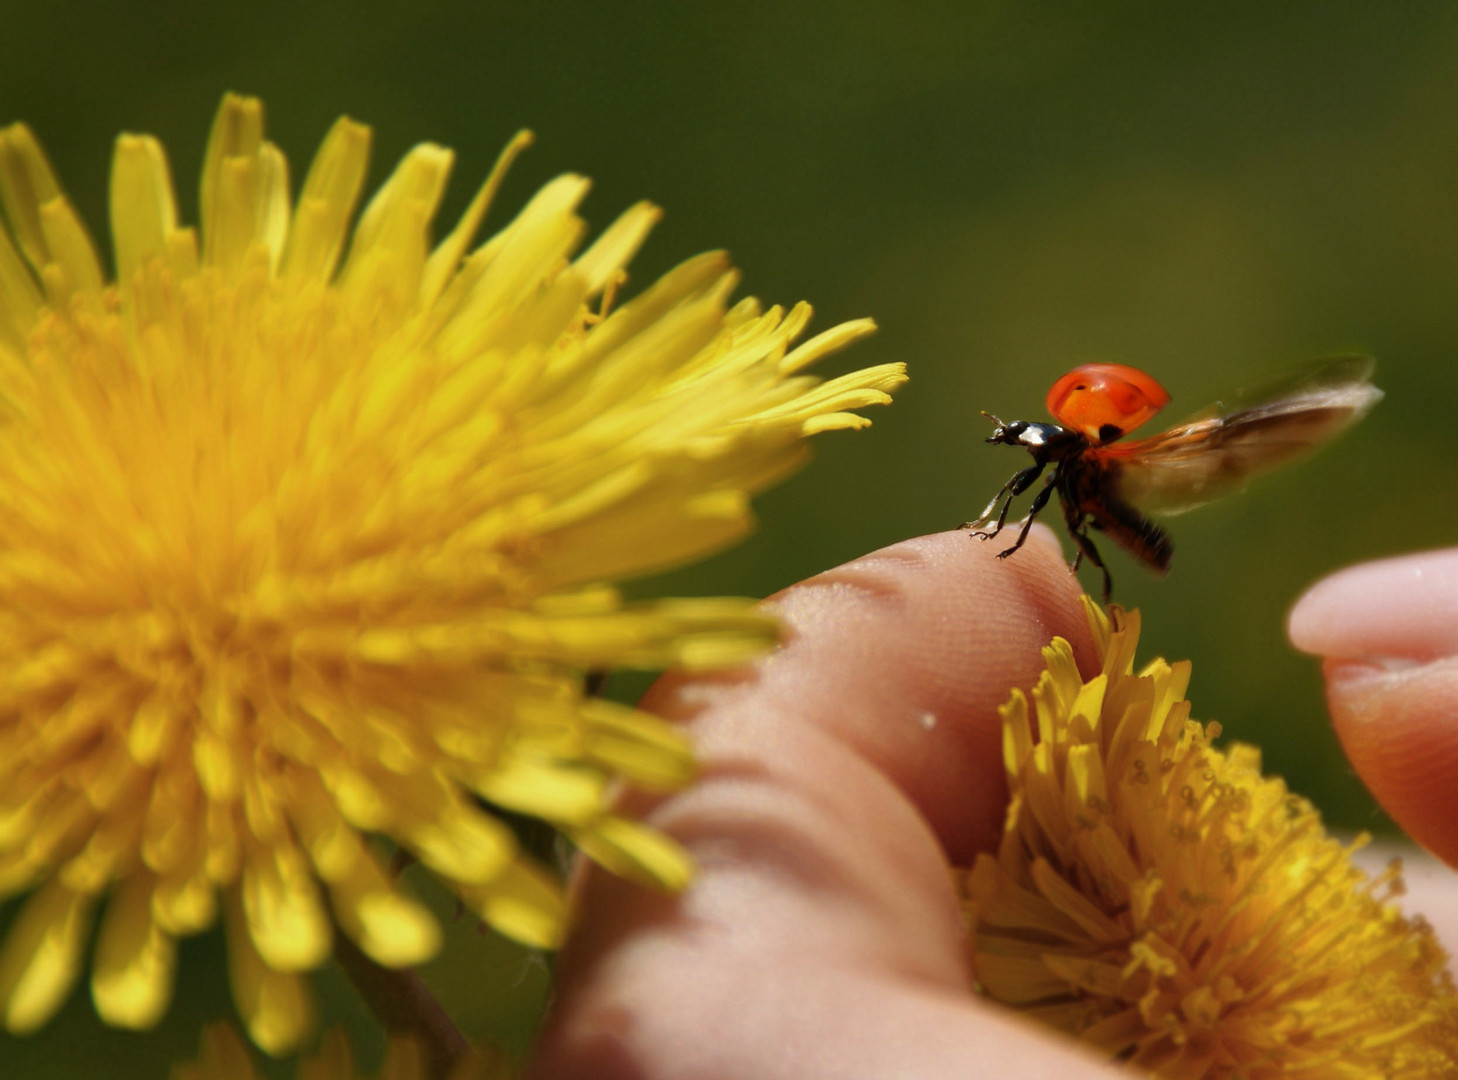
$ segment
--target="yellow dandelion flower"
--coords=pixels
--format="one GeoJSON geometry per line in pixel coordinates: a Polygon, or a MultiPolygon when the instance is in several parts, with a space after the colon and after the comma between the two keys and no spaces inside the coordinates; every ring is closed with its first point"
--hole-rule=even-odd
{"type": "Polygon", "coordinates": [[[331,129],[293,202],[284,155],[265,139],[259,101],[229,95],[219,111],[202,168],[200,230],[179,226],[164,149],[149,136],[119,138],[110,185],[115,284],[30,132],[19,124],[0,132],[0,384],[0,897],[29,892],[0,951],[0,1020],[13,1033],[44,1024],[74,985],[98,911],[91,995],[107,1023],[149,1027],[169,1004],[178,938],[225,919],[234,994],[254,1041],[276,1053],[296,1045],[308,1023],[305,973],[327,958],[336,926],[383,966],[414,965],[439,947],[436,921],[386,873],[381,843],[407,850],[492,926],[530,945],[551,946],[562,931],[563,903],[557,879],[528,860],[490,806],[546,819],[612,870],[675,887],[688,878],[681,850],[609,809],[615,780],[669,788],[689,776],[691,755],[678,732],[640,712],[583,696],[582,671],[607,666],[722,665],[766,647],[775,627],[742,600],[710,599],[626,605],[606,582],[679,564],[731,542],[750,526],[747,498],[804,459],[803,435],[866,423],[850,410],[886,401],[905,373],[891,364],[820,382],[806,366],[871,330],[869,321],[846,323],[796,346],[811,313],[728,301],[737,277],[721,253],[693,258],[617,308],[611,296],[659,212],[635,205],[584,250],[577,208],[589,185],[571,174],[548,183],[508,225],[478,247],[472,241],[507,166],[528,140],[515,139],[458,224],[432,248],[431,225],[453,157],[428,144],[410,151],[350,229],[366,170],[369,129],[343,118],[331,129]]]}
{"type": "MultiPolygon", "coordinates": [[[[246,1047],[229,1024],[215,1024],[203,1030],[198,1059],[172,1068],[171,1080],[262,1080],[246,1047]]],[[[317,1053],[300,1061],[294,1071],[298,1080],[363,1080],[363,1075],[356,1069],[350,1047],[342,1032],[335,1029],[326,1034],[317,1053]]],[[[408,1037],[390,1036],[377,1080],[432,1080],[433,1076],[425,1053],[419,1043],[408,1037]]],[[[479,1048],[467,1053],[451,1070],[445,1080],[506,1080],[512,1073],[505,1058],[479,1048]]]]}
{"type": "Polygon", "coordinates": [[[1382,1077],[1390,1079],[1453,1076],[1458,1070],[1458,1000],[1443,951],[1426,924],[1403,917],[1390,900],[1401,891],[1397,866],[1374,881],[1352,863],[1348,847],[1325,835],[1315,808],[1260,771],[1258,751],[1248,746],[1214,749],[1219,725],[1194,722],[1185,695],[1191,665],[1154,660],[1134,675],[1139,614],[1111,607],[1112,621],[1086,597],[1089,620],[1103,661],[1101,674],[1082,681],[1067,642],[1057,638],[1044,652],[1048,668],[1033,692],[1033,715],[1020,691],[1002,709],[1005,763],[1012,797],[1000,851],[980,857],[963,879],[975,974],[982,991],[1080,1039],[1111,1057],[1169,1078],[1382,1077]]]}

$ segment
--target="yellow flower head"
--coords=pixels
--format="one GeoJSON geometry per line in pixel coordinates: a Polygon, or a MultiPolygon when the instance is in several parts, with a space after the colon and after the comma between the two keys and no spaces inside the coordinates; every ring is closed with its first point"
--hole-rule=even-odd
{"type": "Polygon", "coordinates": [[[1389,899],[1401,890],[1396,866],[1374,882],[1350,861],[1350,851],[1325,834],[1316,811],[1275,777],[1261,776],[1258,751],[1246,745],[1214,750],[1219,725],[1193,722],[1185,695],[1191,665],[1155,660],[1133,674],[1139,614],[1110,608],[1112,620],[1085,597],[1089,621],[1102,658],[1101,674],[1082,681],[1067,642],[1057,638],[1044,652],[1048,668],[1033,692],[1036,742],[1025,696],[1017,690],[1002,711],[1005,761],[1011,796],[1004,837],[996,857],[982,854],[964,880],[975,976],[983,992],[1076,1036],[1110,1056],[1168,1078],[1437,1078],[1458,1073],[1458,1001],[1442,949],[1425,923],[1404,918],[1389,899]]]}
{"type": "Polygon", "coordinates": [[[328,957],[335,926],[384,966],[413,965],[434,953],[441,935],[433,917],[385,871],[380,843],[408,851],[491,925],[533,946],[554,944],[564,921],[559,883],[524,856],[490,806],[547,819],[613,870],[676,887],[689,873],[682,851],[608,809],[614,778],[665,788],[683,782],[692,764],[682,737],[660,721],[582,694],[582,671],[611,665],[724,665],[765,647],[775,628],[741,600],[668,601],[629,607],[604,582],[679,564],[732,541],[750,526],[747,497],[803,460],[803,435],[865,423],[849,410],[884,401],[905,374],[892,364],[819,383],[804,368],[871,329],[868,321],[844,324],[793,348],[811,313],[727,302],[737,278],[721,253],[693,258],[620,307],[611,296],[659,212],[638,204],[584,250],[577,208],[589,185],[571,174],[547,184],[508,226],[477,247],[472,242],[507,165],[528,140],[517,138],[454,229],[432,247],[431,226],[452,158],[433,144],[412,149],[350,228],[366,171],[369,129],[343,118],[330,131],[293,202],[284,156],[264,138],[261,104],[230,95],[219,110],[203,166],[200,231],[179,226],[163,147],[147,136],[119,138],[110,185],[116,283],[108,283],[92,243],[29,130],[16,124],[0,138],[0,558],[0,897],[30,891],[0,950],[0,1021],[13,1033],[42,1025],[69,992],[99,910],[91,994],[106,1022],[149,1027],[170,1001],[177,938],[226,919],[233,991],[254,1040],[275,1053],[295,1046],[308,1024],[304,973],[328,957]]]}

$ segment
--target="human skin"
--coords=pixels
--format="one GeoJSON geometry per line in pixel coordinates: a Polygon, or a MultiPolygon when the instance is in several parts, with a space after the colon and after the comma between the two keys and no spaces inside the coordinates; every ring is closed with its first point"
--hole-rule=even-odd
{"type": "Polygon", "coordinates": [[[1451,865],[1458,865],[1458,549],[1407,555],[1350,567],[1314,585],[1291,612],[1288,630],[1298,648],[1324,657],[1328,702],[1338,737],[1361,778],[1386,809],[1411,837],[1451,865]]]}
{"type": "Polygon", "coordinates": [[[1012,686],[1031,687],[1044,667],[1039,650],[1056,634],[1068,638],[1086,675],[1096,668],[1075,581],[1052,533],[1038,526],[1016,559],[997,560],[997,549],[955,531],[904,542],[814,577],[767,602],[788,627],[784,646],[751,668],[729,674],[664,677],[650,691],[644,707],[685,723],[696,742],[703,772],[689,789],[635,808],[690,849],[701,867],[693,887],[679,898],[652,894],[590,867],[578,881],[581,918],[558,964],[557,997],[530,1073],[534,1080],[809,1080],[817,1078],[1094,1078],[1127,1075],[972,993],[962,927],[948,869],[996,846],[1006,802],[998,709],[1012,686]]]}
{"type": "MultiPolygon", "coordinates": [[[[1458,548],[1408,554],[1346,568],[1317,583],[1294,605],[1287,630],[1297,648],[1323,657],[1328,706],[1337,736],[1356,772],[1393,819],[1418,843],[1450,867],[1458,867],[1458,548]]],[[[1408,859],[1409,908],[1423,913],[1444,940],[1450,954],[1458,956],[1458,880],[1434,860],[1408,859]]]]}

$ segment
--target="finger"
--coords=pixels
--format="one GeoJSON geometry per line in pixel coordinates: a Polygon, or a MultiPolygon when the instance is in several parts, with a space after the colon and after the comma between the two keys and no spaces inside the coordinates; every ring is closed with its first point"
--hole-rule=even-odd
{"type": "Polygon", "coordinates": [[[1012,559],[995,558],[1002,545],[981,543],[960,530],[898,544],[818,576],[770,598],[767,604],[789,627],[789,642],[745,681],[668,676],[655,685],[644,700],[645,708],[673,719],[707,721],[695,732],[702,754],[741,754],[744,746],[783,737],[786,720],[848,749],[890,780],[930,824],[951,860],[961,865],[997,842],[1007,799],[997,710],[1014,686],[1030,687],[1044,668],[1040,651],[1056,634],[1072,639],[1090,673],[1098,668],[1078,598],[1080,591],[1051,532],[1039,528],[1012,559]]]}
{"type": "Polygon", "coordinates": [[[1458,816],[1453,815],[1453,793],[1458,785],[1458,548],[1401,557],[1349,568],[1315,585],[1290,613],[1289,634],[1297,648],[1324,656],[1328,700],[1335,728],[1351,763],[1378,800],[1411,837],[1451,865],[1458,866],[1458,816]]]}
{"type": "Polygon", "coordinates": [[[648,820],[688,846],[700,864],[699,878],[682,898],[649,895],[605,874],[589,871],[580,891],[582,918],[559,965],[559,998],[541,1046],[536,1075],[545,1077],[808,1076],[826,1074],[825,1053],[856,1075],[974,1075],[1011,1053],[1021,1075],[1085,1075],[1083,1057],[971,997],[959,912],[949,884],[947,852],[962,862],[996,842],[1005,805],[997,708],[1013,685],[1031,686],[1042,667],[1039,650],[1055,633],[1068,637],[1090,667],[1094,658],[1073,580],[1052,537],[1037,530],[1025,548],[1008,560],[963,532],[924,537],[875,553],[788,590],[771,601],[789,630],[785,646],[759,664],[730,676],[664,678],[644,704],[690,725],[703,763],[699,781],[652,809],[648,820]]]}

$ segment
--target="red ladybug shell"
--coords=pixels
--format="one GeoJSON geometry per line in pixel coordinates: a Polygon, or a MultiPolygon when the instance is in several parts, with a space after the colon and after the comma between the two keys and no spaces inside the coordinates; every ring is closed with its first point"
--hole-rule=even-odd
{"type": "Polygon", "coordinates": [[[1049,413],[1063,426],[1079,432],[1095,444],[1112,442],[1140,426],[1157,413],[1171,399],[1168,393],[1154,378],[1139,370],[1125,365],[1098,363],[1080,366],[1057,380],[1049,392],[1046,402],[1049,413]]]}

